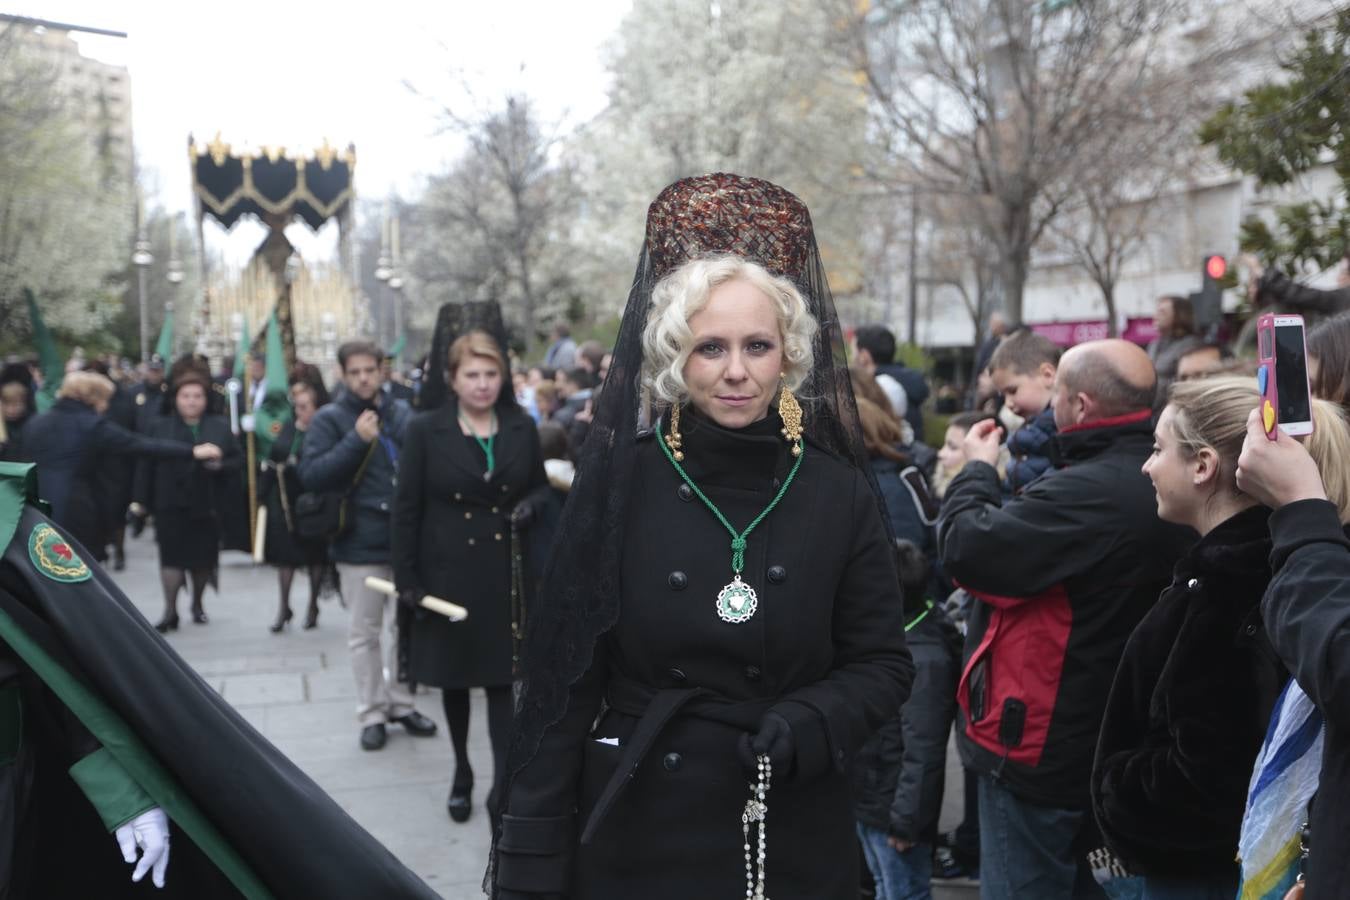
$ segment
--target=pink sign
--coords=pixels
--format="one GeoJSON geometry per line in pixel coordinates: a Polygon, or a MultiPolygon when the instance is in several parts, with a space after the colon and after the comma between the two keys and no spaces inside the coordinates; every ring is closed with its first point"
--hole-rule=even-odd
{"type": "MultiPolygon", "coordinates": [[[[1080,343],[1107,338],[1109,334],[1106,320],[1078,321],[1042,323],[1028,323],[1031,330],[1046,337],[1060,347],[1070,347],[1080,343]]],[[[1135,317],[1127,320],[1126,325],[1120,337],[1141,345],[1146,345],[1158,336],[1151,317],[1135,317]]]]}

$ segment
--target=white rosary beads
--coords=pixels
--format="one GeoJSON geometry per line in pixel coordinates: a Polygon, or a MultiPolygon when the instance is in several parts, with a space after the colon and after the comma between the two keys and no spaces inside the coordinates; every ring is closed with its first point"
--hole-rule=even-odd
{"type": "Polygon", "coordinates": [[[765,798],[770,786],[772,768],[768,755],[759,755],[757,782],[750,785],[751,794],[742,816],[742,825],[747,883],[745,897],[749,900],[767,900],[765,881],[766,851],[767,845],[766,830],[767,807],[765,798]],[[756,859],[751,855],[750,827],[753,822],[757,828],[757,878],[756,873],[756,859]]]}

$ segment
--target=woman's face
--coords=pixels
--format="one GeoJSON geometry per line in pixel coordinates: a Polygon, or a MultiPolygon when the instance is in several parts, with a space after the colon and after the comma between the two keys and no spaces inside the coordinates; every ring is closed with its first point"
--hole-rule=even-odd
{"type": "Polygon", "coordinates": [[[1205,493],[1195,481],[1196,461],[1179,447],[1173,429],[1175,410],[1170,404],[1163,411],[1156,426],[1153,451],[1141,469],[1151,480],[1155,489],[1158,515],[1163,521],[1189,525],[1194,521],[1196,513],[1203,504],[1205,493]]]}
{"type": "Polygon", "coordinates": [[[494,404],[499,397],[502,381],[502,371],[493,359],[475,356],[469,356],[462,360],[452,379],[452,387],[461,405],[467,412],[480,413],[487,412],[494,404]]]}
{"type": "Polygon", "coordinates": [[[1173,326],[1174,319],[1172,302],[1167,299],[1159,299],[1156,305],[1154,323],[1161,337],[1169,334],[1173,326]]]}
{"type": "Polygon", "coordinates": [[[205,389],[200,384],[188,384],[180,387],[175,396],[175,405],[178,415],[185,420],[192,421],[198,420],[205,411],[206,403],[205,389]]]}
{"type": "Polygon", "coordinates": [[[957,426],[949,426],[946,431],[944,442],[938,453],[938,460],[944,472],[954,475],[963,468],[967,460],[963,445],[968,430],[957,426]]]}
{"type": "Polygon", "coordinates": [[[740,279],[722,283],[711,291],[706,305],[688,320],[693,336],[693,350],[685,364],[683,374],[691,403],[702,413],[723,427],[740,428],[765,418],[775,394],[783,368],[782,336],[773,302],[762,290],[740,279]]]}
{"type": "Polygon", "coordinates": [[[306,431],[317,410],[313,393],[310,389],[293,389],[291,393],[296,425],[299,430],[306,431]]]}
{"type": "Polygon", "coordinates": [[[24,385],[18,382],[11,382],[0,387],[0,412],[6,422],[15,422],[24,418],[28,413],[28,392],[24,385]]]}

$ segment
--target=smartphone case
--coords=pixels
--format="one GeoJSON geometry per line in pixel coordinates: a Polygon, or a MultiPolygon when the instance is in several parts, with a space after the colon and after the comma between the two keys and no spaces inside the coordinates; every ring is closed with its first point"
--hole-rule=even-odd
{"type": "Polygon", "coordinates": [[[1278,408],[1277,380],[1275,376],[1276,360],[1274,325],[1274,314],[1266,313],[1259,316],[1257,328],[1257,345],[1258,355],[1257,384],[1262,398],[1260,408],[1261,421],[1268,439],[1274,442],[1277,438],[1278,418],[1277,412],[1278,408]]]}

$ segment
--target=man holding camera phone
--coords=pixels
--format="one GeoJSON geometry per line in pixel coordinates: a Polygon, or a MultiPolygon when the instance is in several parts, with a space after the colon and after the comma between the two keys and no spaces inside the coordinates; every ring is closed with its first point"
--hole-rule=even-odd
{"type": "Polygon", "coordinates": [[[344,388],[334,401],[315,413],[298,462],[300,480],[306,492],[329,492],[347,495],[344,527],[331,544],[330,555],[337,564],[350,613],[348,644],[357,688],[361,746],[367,750],[381,750],[387,739],[386,724],[394,722],[416,737],[434,736],[437,724],[415,710],[410,686],[397,680],[397,630],[395,600],[364,586],[368,575],[392,581],[390,524],[400,447],[411,412],[407,404],[382,392],[381,351],[369,342],[346,342],[337,350],[344,388]],[[382,647],[381,634],[387,617],[389,626],[389,642],[382,647]]]}

